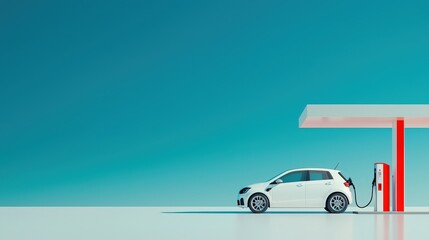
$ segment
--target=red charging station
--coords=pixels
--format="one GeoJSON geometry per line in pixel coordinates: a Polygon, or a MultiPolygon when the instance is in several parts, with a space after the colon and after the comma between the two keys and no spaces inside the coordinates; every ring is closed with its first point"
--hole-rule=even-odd
{"type": "Polygon", "coordinates": [[[376,199],[374,211],[377,212],[389,212],[390,210],[390,167],[388,164],[379,162],[375,163],[374,167],[375,181],[375,192],[376,190],[375,199],[375,201],[376,199]]]}

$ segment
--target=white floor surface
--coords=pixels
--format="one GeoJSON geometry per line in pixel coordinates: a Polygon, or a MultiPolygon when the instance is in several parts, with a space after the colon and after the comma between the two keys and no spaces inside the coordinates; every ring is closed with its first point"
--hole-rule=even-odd
{"type": "MultiPolygon", "coordinates": [[[[357,208],[349,208],[347,212],[342,214],[328,214],[324,210],[286,209],[270,210],[263,214],[252,214],[248,210],[235,207],[0,207],[0,240],[46,240],[89,239],[93,240],[126,239],[150,240],[155,239],[218,239],[222,240],[237,239],[315,239],[319,240],[328,239],[429,239],[429,214],[397,214],[393,215],[351,214],[357,208]]],[[[419,212],[425,211],[429,213],[429,207],[406,208],[406,211],[419,212]]]]}

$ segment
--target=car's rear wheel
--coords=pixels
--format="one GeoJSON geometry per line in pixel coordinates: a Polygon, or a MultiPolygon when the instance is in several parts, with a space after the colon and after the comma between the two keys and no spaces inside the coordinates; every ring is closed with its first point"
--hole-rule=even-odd
{"type": "Polygon", "coordinates": [[[262,213],[266,211],[268,207],[268,198],[263,194],[258,193],[253,195],[252,195],[249,200],[248,205],[249,209],[254,213],[262,213]]]}
{"type": "Polygon", "coordinates": [[[346,198],[343,194],[339,193],[335,193],[331,195],[330,195],[326,203],[326,209],[331,213],[340,213],[344,212],[347,208],[348,204],[348,202],[346,198]]]}

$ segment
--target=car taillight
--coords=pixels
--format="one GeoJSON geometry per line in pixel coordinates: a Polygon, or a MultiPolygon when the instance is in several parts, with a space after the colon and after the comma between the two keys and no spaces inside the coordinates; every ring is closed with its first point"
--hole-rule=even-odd
{"type": "Polygon", "coordinates": [[[347,187],[350,187],[350,185],[348,181],[347,181],[345,183],[344,181],[344,185],[347,187]]]}

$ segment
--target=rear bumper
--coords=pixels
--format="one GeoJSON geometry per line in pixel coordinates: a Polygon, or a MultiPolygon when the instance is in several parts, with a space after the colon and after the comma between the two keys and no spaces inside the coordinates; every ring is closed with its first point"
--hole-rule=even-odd
{"type": "Polygon", "coordinates": [[[353,202],[352,194],[350,190],[348,191],[346,191],[345,194],[348,199],[349,203],[350,204],[354,203],[353,202]]]}

